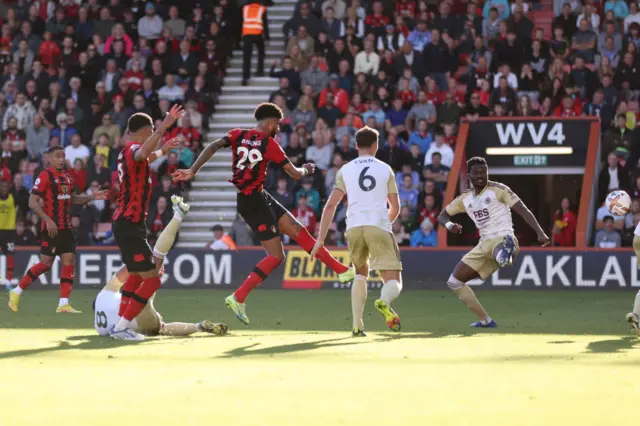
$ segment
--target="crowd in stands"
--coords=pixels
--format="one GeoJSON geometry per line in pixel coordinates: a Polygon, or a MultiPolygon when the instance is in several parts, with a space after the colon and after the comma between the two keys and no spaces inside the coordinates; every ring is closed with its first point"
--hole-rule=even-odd
{"type": "MultiPolygon", "coordinates": [[[[299,1],[294,14],[283,29],[287,42],[282,59],[274,63],[269,74],[279,80],[280,88],[269,97],[287,113],[279,141],[297,164],[313,160],[321,173],[297,187],[287,180],[271,180],[271,187],[302,222],[315,229],[321,203],[331,189],[336,170],[356,155],[354,133],[365,124],[381,131],[379,157],[395,169],[402,203],[401,215],[393,227],[399,245],[434,246],[436,222],[453,157],[457,131],[461,119],[473,121],[483,116],[529,116],[556,117],[601,116],[604,154],[616,152],[615,162],[626,172],[602,191],[617,186],[624,188],[636,168],[638,100],[640,93],[640,64],[637,51],[640,46],[640,14],[637,3],[620,0],[559,0],[535,2],[498,0],[447,0],[435,3],[426,0],[350,0],[299,1]],[[535,12],[554,9],[553,24],[536,24],[535,12]],[[633,163],[624,161],[632,155],[633,163]]],[[[344,244],[344,206],[340,207],[327,244],[344,244]]],[[[567,224],[561,211],[553,232],[560,234],[567,224]]],[[[568,237],[566,245],[573,245],[575,238],[568,237]]]]}
{"type": "Polygon", "coordinates": [[[159,121],[176,101],[185,107],[186,115],[165,135],[165,139],[182,136],[183,141],[179,148],[152,164],[154,188],[147,222],[151,244],[171,218],[171,195],[184,189],[174,185],[168,176],[177,168],[190,166],[198,153],[224,77],[224,69],[231,49],[239,37],[236,24],[241,21],[238,6],[227,0],[216,2],[175,1],[101,0],[14,0],[2,2],[0,18],[0,93],[1,179],[12,182],[14,195],[17,200],[17,244],[34,244],[39,231],[38,218],[29,211],[28,202],[29,192],[39,172],[48,166],[47,149],[57,145],[65,147],[68,172],[72,175],[76,193],[90,193],[98,188],[109,189],[110,200],[96,201],[71,211],[78,245],[113,243],[108,226],[120,188],[116,164],[118,154],[126,142],[125,128],[128,118],[135,112],[146,112],[159,121]]]}

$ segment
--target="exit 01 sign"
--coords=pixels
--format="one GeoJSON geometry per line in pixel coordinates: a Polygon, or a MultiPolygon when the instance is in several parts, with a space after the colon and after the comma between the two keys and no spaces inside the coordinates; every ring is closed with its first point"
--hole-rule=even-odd
{"type": "Polygon", "coordinates": [[[517,155],[513,157],[514,166],[520,167],[537,166],[548,166],[548,159],[546,155],[517,155]]]}

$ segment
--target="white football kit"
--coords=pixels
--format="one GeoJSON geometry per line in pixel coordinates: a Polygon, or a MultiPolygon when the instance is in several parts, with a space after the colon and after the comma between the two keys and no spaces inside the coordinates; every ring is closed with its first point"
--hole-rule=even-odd
{"type": "Polygon", "coordinates": [[[103,289],[98,295],[95,301],[94,320],[94,327],[100,336],[108,336],[119,319],[118,315],[121,298],[121,293],[103,289]]]}
{"type": "Polygon", "coordinates": [[[392,229],[388,216],[387,200],[388,194],[399,193],[396,186],[394,173],[389,165],[372,156],[361,156],[344,165],[338,172],[336,179],[336,187],[344,191],[347,195],[348,206],[346,223],[347,231],[352,228],[362,226],[374,226],[391,233],[392,229]]]}

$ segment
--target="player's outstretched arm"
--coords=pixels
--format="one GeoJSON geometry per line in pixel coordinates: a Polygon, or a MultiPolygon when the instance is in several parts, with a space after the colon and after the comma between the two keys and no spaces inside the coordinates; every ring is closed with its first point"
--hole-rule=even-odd
{"type": "Polygon", "coordinates": [[[169,151],[179,146],[183,139],[182,135],[171,139],[157,149],[151,153],[148,159],[150,163],[154,162],[156,159],[167,155],[169,151]]]}
{"type": "Polygon", "coordinates": [[[538,238],[539,243],[543,246],[548,246],[550,243],[550,239],[543,230],[535,217],[522,201],[517,201],[511,208],[523,218],[530,227],[536,231],[538,238]]]}
{"type": "Polygon", "coordinates": [[[142,145],[135,153],[134,157],[136,161],[142,161],[148,159],[158,144],[160,140],[166,131],[168,129],[185,114],[181,106],[175,104],[167,113],[162,123],[146,141],[142,145]]]}
{"type": "Polygon", "coordinates": [[[38,195],[32,193],[29,198],[29,207],[39,218],[45,222],[46,227],[49,234],[53,239],[57,233],[57,226],[53,220],[45,213],[42,207],[42,198],[38,195]]]}
{"type": "Polygon", "coordinates": [[[187,181],[193,179],[203,165],[220,149],[228,146],[228,141],[225,139],[218,139],[205,147],[192,166],[188,169],[177,170],[177,171],[173,173],[172,177],[175,182],[182,181],[187,181]]]}
{"type": "Polygon", "coordinates": [[[329,228],[333,220],[338,205],[346,194],[340,189],[334,188],[326,202],[321,218],[318,238],[310,254],[313,260],[318,250],[319,250],[323,247],[329,228]]]}
{"type": "Polygon", "coordinates": [[[315,171],[315,164],[311,163],[307,163],[302,165],[302,167],[296,167],[289,161],[283,166],[283,170],[291,177],[295,180],[299,180],[304,177],[312,175],[315,171]]]}
{"type": "Polygon", "coordinates": [[[438,216],[438,223],[443,226],[449,231],[455,234],[462,233],[462,226],[459,224],[451,221],[451,216],[447,212],[445,207],[438,216]]]}
{"type": "Polygon", "coordinates": [[[71,194],[71,204],[78,204],[83,205],[88,203],[94,200],[107,200],[108,191],[100,190],[94,191],[91,195],[85,194],[71,194]]]}

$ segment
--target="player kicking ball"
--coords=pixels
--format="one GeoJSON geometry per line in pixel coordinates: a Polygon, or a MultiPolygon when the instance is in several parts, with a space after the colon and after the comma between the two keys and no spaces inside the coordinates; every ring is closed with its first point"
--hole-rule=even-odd
{"type": "Polygon", "coordinates": [[[365,126],[355,134],[359,157],[343,166],[336,175],[335,186],[325,205],[320,224],[319,236],[311,253],[312,259],[323,248],[323,244],[339,203],[346,196],[348,201],[346,238],[351,261],[355,267],[356,275],[351,288],[351,295],[353,322],[353,336],[366,336],[363,320],[363,312],[367,297],[367,281],[370,268],[379,271],[384,281],[380,299],[375,301],[375,307],[383,316],[388,327],[394,331],[399,331],[401,326],[399,317],[390,305],[399,295],[402,289],[402,266],[399,249],[392,233],[392,224],[399,214],[400,204],[394,172],[389,165],[375,158],[378,147],[378,131],[365,126]]]}
{"type": "MultiPolygon", "coordinates": [[[[152,297],[141,312],[132,322],[132,327],[135,332],[145,336],[187,336],[199,332],[204,332],[222,336],[227,333],[227,326],[221,323],[216,323],[206,320],[199,323],[183,323],[179,322],[165,323],[162,317],[155,309],[152,297]]],[[[120,319],[119,312],[122,299],[121,289],[130,275],[127,269],[124,265],[111,279],[98,295],[94,302],[94,327],[100,336],[109,336],[120,319]]],[[[182,197],[174,195],[170,198],[173,204],[174,216],[160,235],[153,251],[153,256],[156,267],[160,273],[167,252],[173,244],[184,217],[189,212],[189,205],[183,202],[182,197]]]]}
{"type": "Polygon", "coordinates": [[[511,213],[511,209],[515,210],[537,234],[539,243],[543,246],[549,245],[550,241],[531,212],[511,189],[502,184],[488,180],[488,167],[485,159],[481,157],[472,157],[467,162],[469,177],[472,188],[460,195],[439,214],[438,222],[453,233],[461,233],[462,226],[450,221],[451,216],[466,212],[474,222],[480,233],[480,240],[476,247],[463,257],[454,270],[447,284],[477,317],[479,321],[472,323],[472,327],[488,328],[497,327],[496,322],[488,315],[467,283],[476,278],[486,280],[499,268],[510,266],[519,251],[518,241],[514,235],[511,213]]]}
{"type": "MultiPolygon", "coordinates": [[[[305,251],[310,252],[316,242],[309,232],[281,205],[263,188],[264,181],[270,162],[280,167],[295,180],[299,180],[314,173],[315,168],[314,164],[304,164],[302,168],[295,167],[287,157],[282,148],[274,138],[280,130],[280,123],[284,116],[282,111],[277,105],[270,103],[263,103],[256,108],[254,115],[258,125],[252,129],[233,129],[224,137],[208,145],[202,152],[190,169],[176,171],[173,175],[174,181],[187,181],[193,179],[203,165],[221,148],[232,148],[232,177],[230,181],[237,188],[237,203],[238,211],[265,248],[267,256],[258,263],[253,271],[235,293],[225,299],[226,304],[241,322],[249,325],[249,319],[246,314],[245,299],[252,290],[260,285],[285,259],[284,249],[281,239],[281,232],[298,243],[305,251]]],[[[334,258],[326,249],[322,247],[315,256],[337,274],[340,282],[350,282],[354,277],[354,271],[334,258]]]]}

